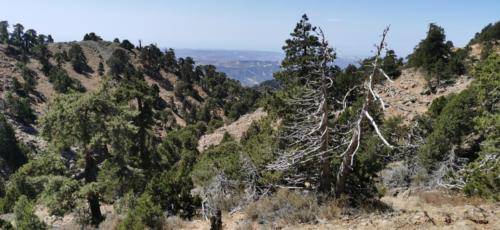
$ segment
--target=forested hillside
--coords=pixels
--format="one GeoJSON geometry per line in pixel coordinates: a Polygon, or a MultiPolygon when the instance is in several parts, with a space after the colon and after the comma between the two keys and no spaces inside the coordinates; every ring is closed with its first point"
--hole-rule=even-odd
{"type": "Polygon", "coordinates": [[[177,58],[174,49],[162,50],[155,45],[135,45],[125,39],[106,41],[93,32],[85,34],[82,41],[55,42],[51,35],[41,34],[20,24],[9,25],[7,21],[0,21],[0,192],[0,229],[195,229],[351,228],[351,224],[368,229],[400,228],[407,226],[445,228],[480,227],[493,228],[499,224],[500,211],[496,202],[500,201],[500,44],[499,22],[485,26],[466,47],[458,48],[446,39],[444,28],[430,23],[426,35],[407,58],[400,57],[385,40],[391,36],[389,26],[382,31],[373,56],[342,69],[335,65],[336,53],[321,29],[312,25],[308,17],[303,15],[283,45],[285,56],[272,81],[255,88],[244,87],[210,65],[197,65],[191,57],[177,58]]]}

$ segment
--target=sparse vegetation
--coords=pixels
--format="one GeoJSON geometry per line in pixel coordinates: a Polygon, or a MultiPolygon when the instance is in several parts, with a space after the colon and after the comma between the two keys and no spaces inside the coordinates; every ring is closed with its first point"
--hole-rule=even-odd
{"type": "MultiPolygon", "coordinates": [[[[335,65],[336,54],[320,28],[314,26],[307,15],[303,15],[283,45],[284,58],[274,80],[255,88],[245,87],[213,66],[200,64],[190,57],[177,57],[173,49],[164,49],[154,44],[136,46],[126,39],[104,40],[93,32],[85,34],[83,41],[54,43],[53,38],[15,23],[10,30],[8,21],[0,21],[0,81],[0,214],[0,225],[1,229],[52,229],[43,220],[75,215],[69,222],[82,228],[160,229],[197,228],[197,223],[210,224],[214,228],[281,228],[287,226],[309,227],[333,221],[365,224],[358,219],[387,216],[385,212],[398,205],[391,202],[402,197],[409,203],[416,196],[422,204],[439,205],[476,199],[486,202],[500,200],[500,148],[499,86],[500,57],[497,53],[499,23],[489,24],[464,48],[456,48],[446,38],[443,27],[431,23],[426,37],[416,46],[407,63],[385,44],[389,27],[384,30],[374,55],[343,69],[335,65]],[[417,190],[443,188],[463,195],[462,200],[442,197],[442,193],[425,192],[409,195],[415,186],[417,190]],[[400,100],[408,107],[418,104],[418,112],[405,111],[403,116],[392,116],[402,109],[393,100],[400,100]],[[241,217],[239,226],[223,223],[233,215],[241,217]],[[419,81],[422,72],[433,93],[421,92],[426,81],[419,81]],[[391,84],[398,84],[398,89],[409,90],[410,94],[391,89],[391,84]],[[422,98],[409,98],[420,93],[422,98]],[[472,77],[459,77],[466,73],[472,77]]],[[[428,209],[420,217],[411,219],[440,227],[460,219],[483,224],[489,220],[445,216],[443,221],[428,209]]],[[[389,215],[395,222],[421,211],[408,210],[404,212],[395,212],[389,215]]]]}
{"type": "Polygon", "coordinates": [[[430,23],[426,38],[421,41],[415,48],[414,52],[408,57],[408,66],[412,67],[421,68],[426,72],[430,87],[436,87],[443,83],[444,81],[452,79],[453,77],[464,73],[465,69],[462,58],[457,53],[453,51],[453,43],[450,41],[446,41],[445,33],[443,28],[433,23],[430,23]]]}

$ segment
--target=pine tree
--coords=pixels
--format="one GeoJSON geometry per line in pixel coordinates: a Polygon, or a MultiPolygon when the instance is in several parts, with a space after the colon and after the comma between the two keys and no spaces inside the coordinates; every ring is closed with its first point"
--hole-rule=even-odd
{"type": "Polygon", "coordinates": [[[11,34],[10,43],[15,46],[21,47],[23,43],[23,39],[22,38],[24,31],[24,27],[23,25],[18,23],[19,24],[16,24],[12,27],[14,28],[11,34]]]}
{"type": "Polygon", "coordinates": [[[388,76],[394,79],[400,76],[401,72],[400,68],[403,66],[403,62],[402,57],[398,59],[394,51],[395,50],[387,50],[385,56],[382,61],[381,66],[381,67],[385,72],[388,76]]]}
{"type": "Polygon", "coordinates": [[[285,57],[281,64],[281,71],[275,74],[275,78],[284,86],[290,87],[296,85],[303,85],[307,82],[307,78],[314,68],[320,64],[321,60],[320,50],[322,45],[316,33],[317,28],[312,26],[309,22],[309,18],[304,14],[291,34],[291,38],[286,40],[286,45],[282,47],[285,53],[285,57]]]}
{"type": "Polygon", "coordinates": [[[92,224],[97,225],[103,218],[100,208],[100,191],[96,186],[99,169],[98,165],[101,159],[109,159],[118,164],[123,166],[124,158],[121,154],[126,153],[131,146],[130,137],[135,129],[128,121],[128,114],[122,104],[111,100],[113,91],[106,82],[102,87],[95,92],[84,94],[74,93],[63,95],[59,95],[54,101],[49,110],[41,120],[41,132],[44,137],[60,150],[73,146],[78,147],[78,157],[84,161],[83,172],[83,177],[85,184],[82,188],[81,193],[85,194],[89,206],[92,219],[92,224]]]}
{"type": "Polygon", "coordinates": [[[8,44],[9,42],[9,34],[8,29],[9,25],[7,21],[0,21],[0,43],[4,44],[8,44]]]}
{"type": "Polygon", "coordinates": [[[122,46],[122,48],[130,51],[136,47],[129,41],[130,40],[124,39],[120,45],[121,48],[122,46]]]}
{"type": "Polygon", "coordinates": [[[90,68],[87,64],[87,58],[86,58],[80,45],[77,44],[73,44],[70,48],[68,52],[68,56],[72,65],[73,69],[78,73],[83,74],[92,70],[90,68]]]}
{"type": "Polygon", "coordinates": [[[47,43],[54,43],[54,40],[50,34],[47,36],[47,43]]]}
{"type": "Polygon", "coordinates": [[[102,62],[99,62],[98,68],[98,72],[99,76],[103,76],[104,72],[104,66],[102,62]]]}
{"type": "Polygon", "coordinates": [[[162,64],[163,54],[159,48],[156,45],[153,44],[146,46],[141,49],[139,57],[142,65],[146,74],[152,77],[157,78],[159,77],[159,72],[162,64]]]}
{"type": "MultiPolygon", "coordinates": [[[[457,73],[449,70],[453,69],[450,62],[452,58],[453,54],[452,50],[453,46],[452,42],[446,40],[444,29],[433,23],[430,23],[426,38],[421,41],[415,48],[413,53],[408,58],[408,65],[412,67],[421,68],[427,72],[429,83],[434,79],[439,86],[444,78],[448,78],[452,75],[457,73]]],[[[433,88],[434,85],[430,84],[433,88]]]]}
{"type": "Polygon", "coordinates": [[[164,57],[163,65],[162,65],[167,72],[172,73],[176,73],[178,70],[178,66],[176,56],[174,50],[170,48],[165,52],[164,57]]]}
{"type": "Polygon", "coordinates": [[[31,29],[28,29],[22,36],[23,44],[22,46],[25,51],[29,53],[34,46],[38,44],[37,39],[37,33],[35,30],[31,29]]]}
{"type": "Polygon", "coordinates": [[[34,213],[35,209],[34,205],[28,200],[26,196],[21,196],[16,203],[14,209],[15,220],[15,224],[17,229],[25,229],[42,230],[47,229],[46,224],[41,221],[34,213]]]}
{"type": "Polygon", "coordinates": [[[330,161],[333,153],[332,130],[329,124],[329,120],[333,115],[332,102],[328,92],[333,83],[331,66],[335,56],[324,37],[323,32],[317,33],[315,28],[308,21],[307,15],[303,15],[293,32],[283,48],[286,54],[285,58],[282,64],[282,71],[274,76],[283,83],[283,91],[291,94],[284,98],[287,107],[296,112],[292,116],[285,118],[284,137],[288,146],[280,156],[278,160],[268,167],[277,170],[289,170],[289,165],[298,165],[292,169],[290,178],[293,185],[301,185],[313,182],[322,193],[330,193],[333,181],[333,174],[330,161]]]}
{"type": "Polygon", "coordinates": [[[0,114],[0,156],[3,160],[7,161],[10,166],[15,170],[27,162],[27,158],[24,153],[20,149],[13,129],[7,121],[7,120],[3,114],[0,114]]]}
{"type": "Polygon", "coordinates": [[[131,74],[133,70],[133,66],[129,63],[130,58],[127,52],[123,49],[118,49],[114,50],[110,58],[106,62],[109,68],[109,74],[114,77],[117,78],[124,74],[126,75],[130,75],[131,74]]]}

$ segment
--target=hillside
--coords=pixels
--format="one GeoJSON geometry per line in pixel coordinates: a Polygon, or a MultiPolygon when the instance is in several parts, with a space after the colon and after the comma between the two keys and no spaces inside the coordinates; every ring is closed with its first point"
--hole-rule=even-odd
{"type": "Polygon", "coordinates": [[[397,116],[401,116],[405,121],[409,123],[418,115],[422,115],[427,111],[429,106],[434,99],[451,94],[455,94],[460,92],[468,87],[472,81],[472,77],[464,75],[460,76],[451,84],[442,86],[437,89],[435,93],[431,93],[429,90],[423,73],[414,69],[404,69],[401,75],[393,82],[386,81],[381,85],[376,86],[375,89],[383,99],[386,104],[385,117],[397,116]]]}
{"type": "Polygon", "coordinates": [[[383,30],[372,56],[340,69],[336,64],[336,53],[320,28],[312,25],[308,16],[303,14],[282,47],[285,56],[279,67],[274,53],[220,51],[216,52],[188,50],[181,54],[172,49],[162,50],[154,44],[136,46],[125,39],[104,40],[93,32],[85,34],[82,41],[54,42],[53,38],[16,24],[11,29],[7,21],[0,21],[0,205],[0,229],[212,229],[422,229],[496,228],[500,215],[500,153],[498,142],[500,135],[500,58],[498,44],[500,24],[488,25],[466,47],[458,48],[446,39],[444,28],[434,23],[429,24],[427,33],[406,60],[387,47],[390,26],[383,30]],[[244,82],[257,83],[273,74],[273,79],[250,88],[229,77],[243,74],[244,82]],[[187,53],[198,53],[199,57],[183,56],[187,53]]]}
{"type": "MultiPolygon", "coordinates": [[[[103,76],[98,72],[99,64],[104,62],[104,73],[109,72],[109,66],[105,63],[112,55],[115,50],[119,49],[124,50],[119,43],[87,40],[88,41],[72,42],[52,43],[48,44],[48,50],[52,55],[49,60],[52,65],[57,65],[54,54],[67,53],[74,44],[80,46],[86,58],[90,71],[85,73],[79,73],[74,70],[70,62],[64,62],[61,66],[71,79],[73,79],[80,84],[88,92],[92,92],[98,89],[102,82],[103,76]]],[[[207,107],[207,102],[211,98],[208,94],[206,86],[200,86],[201,82],[192,84],[193,91],[188,93],[181,92],[186,95],[176,95],[175,91],[175,87],[179,80],[178,73],[171,73],[161,70],[158,76],[152,77],[146,74],[145,79],[149,85],[157,85],[159,89],[159,96],[169,109],[166,111],[174,118],[176,125],[183,127],[188,124],[186,114],[193,113],[203,108],[207,107]]],[[[34,90],[30,95],[31,99],[31,103],[38,115],[42,115],[45,111],[48,105],[57,94],[47,75],[41,71],[42,67],[38,60],[32,57],[29,57],[27,68],[35,73],[37,83],[34,90]]],[[[0,45],[0,90],[2,95],[11,87],[13,78],[20,82],[23,82],[21,71],[18,66],[19,61],[7,54],[5,45],[0,45]]],[[[140,50],[136,49],[125,50],[130,57],[130,62],[138,69],[143,68],[140,59],[140,50]]],[[[214,105],[209,112],[217,115],[220,120],[228,120],[226,113],[231,108],[214,105]]],[[[19,135],[26,136],[27,142],[31,142],[31,139],[38,139],[32,135],[37,131],[27,133],[20,131],[24,129],[22,124],[13,122],[19,135]]],[[[163,127],[159,127],[159,132],[163,132],[163,127]]]]}

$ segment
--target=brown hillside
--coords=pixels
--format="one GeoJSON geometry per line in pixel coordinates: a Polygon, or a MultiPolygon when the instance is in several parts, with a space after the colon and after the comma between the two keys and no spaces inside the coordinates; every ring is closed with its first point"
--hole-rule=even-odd
{"type": "MultiPolygon", "coordinates": [[[[106,73],[108,69],[106,62],[109,58],[115,49],[120,49],[119,44],[110,42],[100,41],[81,41],[76,43],[80,45],[87,59],[87,63],[93,71],[85,75],[75,72],[69,62],[64,62],[63,67],[71,78],[79,81],[87,91],[92,91],[97,89],[100,84],[102,77],[98,75],[97,69],[100,62],[104,64],[106,73]]],[[[47,77],[40,71],[41,67],[40,63],[34,59],[30,59],[27,67],[37,73],[37,80],[36,93],[39,97],[31,101],[33,106],[37,112],[42,113],[47,105],[55,95],[55,92],[47,77]]],[[[17,60],[11,57],[6,54],[6,47],[0,44],[0,76],[1,92],[4,91],[3,87],[8,87],[13,78],[16,78],[22,82],[20,72],[16,66],[17,60]]],[[[178,98],[174,96],[173,89],[164,87],[157,80],[146,76],[146,81],[151,84],[158,84],[160,91],[160,97],[167,103],[181,111],[183,104],[178,98]]],[[[64,51],[65,49],[66,53],[75,42],[63,42],[57,43],[49,44],[48,48],[52,54],[64,51]]],[[[177,76],[173,74],[161,71],[161,79],[167,81],[173,86],[177,80],[177,76]]],[[[130,51],[131,63],[137,68],[141,67],[139,63],[137,50],[130,51]]],[[[186,123],[180,115],[172,112],[178,125],[185,126],[186,123]]],[[[200,87],[196,85],[194,87],[197,93],[203,98],[207,98],[207,93],[200,87]]],[[[193,106],[201,106],[203,103],[189,96],[187,99],[193,106]]],[[[51,57],[51,63],[55,65],[56,61],[51,57]]]]}
{"type": "Polygon", "coordinates": [[[387,81],[382,85],[378,85],[375,89],[383,99],[386,105],[385,115],[386,117],[397,116],[402,116],[405,121],[409,122],[417,115],[423,114],[427,111],[428,107],[433,100],[439,97],[459,92],[467,88],[472,81],[472,78],[464,75],[457,78],[454,84],[443,86],[437,89],[437,92],[433,94],[427,91],[426,86],[426,81],[423,73],[411,68],[403,70],[402,75],[392,83],[387,81]]]}

